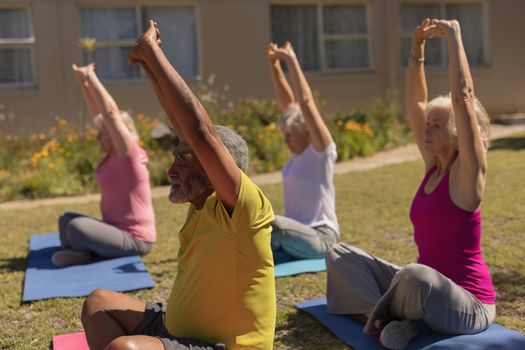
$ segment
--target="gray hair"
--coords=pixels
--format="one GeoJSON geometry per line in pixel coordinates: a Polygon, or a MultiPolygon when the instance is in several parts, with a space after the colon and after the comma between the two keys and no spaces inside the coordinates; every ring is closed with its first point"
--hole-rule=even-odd
{"type": "MultiPolygon", "coordinates": [[[[450,133],[457,139],[457,131],[451,97],[450,93],[447,95],[442,95],[435,98],[428,103],[424,111],[425,118],[427,118],[431,110],[435,108],[444,108],[450,110],[447,126],[450,133]]],[[[474,110],[476,114],[478,127],[480,131],[481,139],[485,149],[488,150],[490,135],[490,120],[487,112],[479,100],[475,96],[474,101],[474,110]]]]}
{"type": "Polygon", "coordinates": [[[281,128],[284,132],[290,132],[293,130],[304,134],[308,132],[308,130],[303,117],[301,110],[297,104],[294,104],[286,109],[281,115],[279,120],[279,124],[281,128]]]}
{"type": "Polygon", "coordinates": [[[220,125],[214,125],[216,133],[219,138],[228,150],[234,159],[238,167],[245,173],[247,173],[249,162],[249,155],[248,146],[245,140],[236,132],[224,126],[220,125]]]}
{"type": "MultiPolygon", "coordinates": [[[[134,123],[133,119],[128,112],[124,111],[120,111],[120,117],[123,122],[134,138],[140,139],[134,123]]],[[[102,114],[99,114],[95,116],[94,121],[95,125],[99,128],[103,127],[102,126],[103,118],[102,114]]]]}

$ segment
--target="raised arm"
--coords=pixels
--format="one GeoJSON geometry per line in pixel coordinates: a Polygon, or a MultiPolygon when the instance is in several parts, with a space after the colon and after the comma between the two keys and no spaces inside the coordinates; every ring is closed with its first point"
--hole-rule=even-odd
{"type": "Polygon", "coordinates": [[[310,87],[305,77],[291,44],[288,42],[279,48],[275,47],[271,48],[270,57],[274,56],[285,61],[289,70],[292,89],[296,100],[299,105],[305,121],[313,147],[318,151],[323,151],[332,142],[332,138],[328,129],[316,106],[310,87]]]}
{"type": "Polygon", "coordinates": [[[161,88],[159,83],[149,68],[144,62],[139,62],[148,75],[153,86],[157,97],[161,105],[167,114],[170,121],[177,136],[181,140],[185,138],[180,127],[176,121],[176,118],[172,115],[175,113],[172,109],[170,105],[167,101],[167,98],[161,88]]]}
{"type": "Polygon", "coordinates": [[[273,43],[270,43],[267,48],[267,56],[270,68],[274,90],[280,110],[283,112],[287,110],[291,106],[296,103],[292,90],[282,69],[280,61],[274,53],[274,50],[277,49],[277,45],[273,43]]]}
{"type": "Polygon", "coordinates": [[[447,39],[449,66],[449,75],[452,105],[454,112],[458,143],[458,158],[459,174],[462,190],[466,196],[475,202],[480,202],[484,192],[485,176],[487,166],[486,153],[482,139],[475,107],[475,98],[474,87],[467,58],[462,41],[459,23],[455,20],[441,20],[433,19],[431,23],[435,28],[432,35],[443,36],[447,39]]]}
{"type": "Polygon", "coordinates": [[[89,111],[93,118],[100,114],[100,111],[96,102],[90,90],[89,85],[86,80],[86,74],[88,70],[94,70],[94,63],[91,63],[86,66],[82,67],[78,67],[76,64],[72,64],[72,70],[80,85],[83,97],[89,111]]]}
{"type": "Polygon", "coordinates": [[[87,101],[89,107],[92,103],[90,110],[97,115],[100,114],[102,117],[102,122],[103,126],[110,136],[114,151],[119,155],[123,156],[127,155],[129,147],[133,141],[133,137],[120,116],[120,111],[115,101],[100,81],[97,76],[94,69],[94,65],[91,64],[80,68],[75,65],[73,66],[76,76],[83,76],[83,82],[82,86],[86,89],[86,94],[90,97],[87,101]]]}
{"type": "Polygon", "coordinates": [[[426,172],[436,163],[436,157],[424,147],[425,139],[426,120],[424,113],[428,100],[428,95],[424,64],[424,54],[425,44],[428,34],[430,21],[427,17],[414,31],[412,37],[412,43],[411,50],[409,54],[405,87],[405,105],[407,116],[412,132],[414,133],[417,145],[425,163],[426,172]]]}
{"type": "Polygon", "coordinates": [[[203,167],[211,183],[223,205],[231,212],[236,204],[238,191],[240,187],[241,173],[233,158],[216,134],[215,129],[206,111],[188,86],[174,68],[170,64],[159,45],[159,33],[154,22],[150,20],[147,29],[137,41],[131,51],[129,57],[130,63],[141,62],[148,67],[147,72],[155,78],[168,106],[168,116],[175,128],[177,124],[183,136],[187,141],[203,167]]]}

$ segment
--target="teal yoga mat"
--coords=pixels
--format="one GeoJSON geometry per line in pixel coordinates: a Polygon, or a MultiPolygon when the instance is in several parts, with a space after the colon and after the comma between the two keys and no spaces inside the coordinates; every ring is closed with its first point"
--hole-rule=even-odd
{"type": "Polygon", "coordinates": [[[273,252],[274,256],[275,276],[276,278],[306,273],[318,272],[326,270],[326,265],[324,257],[319,259],[298,259],[291,256],[282,250],[278,250],[273,252]]]}

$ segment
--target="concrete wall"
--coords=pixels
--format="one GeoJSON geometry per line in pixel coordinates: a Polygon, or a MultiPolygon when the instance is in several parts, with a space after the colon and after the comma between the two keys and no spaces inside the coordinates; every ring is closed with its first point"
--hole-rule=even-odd
{"type": "MultiPolygon", "coordinates": [[[[341,73],[313,73],[306,76],[313,87],[327,103],[323,111],[327,116],[336,111],[350,111],[367,105],[373,97],[383,94],[387,89],[398,89],[402,94],[405,71],[400,62],[399,12],[400,0],[341,1],[278,0],[158,0],[141,2],[116,0],[101,1],[85,0],[81,2],[70,0],[34,0],[22,2],[31,6],[35,37],[36,87],[0,88],[0,120],[0,128],[3,132],[24,133],[43,130],[54,123],[54,116],[59,116],[77,124],[86,118],[80,90],[70,71],[70,63],[81,62],[82,52],[74,44],[78,37],[78,7],[92,5],[169,4],[196,4],[200,75],[204,77],[215,73],[217,86],[229,85],[231,99],[246,97],[274,98],[264,49],[271,38],[270,4],[341,3],[345,4],[364,3],[369,4],[371,23],[372,70],[341,73]]],[[[525,46],[523,42],[525,29],[520,18],[525,11],[525,0],[485,0],[488,35],[487,40],[489,57],[487,66],[472,68],[477,94],[490,112],[525,111],[525,46]]],[[[106,85],[122,109],[130,109],[134,112],[156,116],[162,113],[149,82],[145,80],[130,82],[107,82],[106,85]]],[[[448,92],[448,77],[446,68],[427,69],[430,96],[448,92]]],[[[0,0],[0,7],[15,2],[0,0]]],[[[411,2],[422,3],[430,1],[420,0],[411,2]]]]}

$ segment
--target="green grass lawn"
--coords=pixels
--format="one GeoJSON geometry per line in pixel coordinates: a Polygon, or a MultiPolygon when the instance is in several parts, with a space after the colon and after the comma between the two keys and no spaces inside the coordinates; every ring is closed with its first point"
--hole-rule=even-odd
{"type": "MultiPolygon", "coordinates": [[[[48,349],[53,335],[82,330],[79,318],[83,298],[63,298],[21,304],[22,287],[26,265],[28,238],[30,234],[56,231],[58,214],[70,208],[98,216],[98,203],[72,206],[50,206],[37,208],[0,211],[0,323],[0,349],[48,349]]],[[[484,227],[483,246],[485,258],[491,270],[498,295],[498,323],[525,333],[525,241],[522,236],[525,225],[525,134],[515,137],[497,141],[489,155],[488,183],[483,207],[484,227]]],[[[409,205],[423,175],[422,162],[410,162],[363,172],[336,176],[337,205],[341,228],[341,240],[360,247],[397,264],[404,264],[416,260],[416,250],[412,240],[412,231],[408,216],[409,205]]],[[[278,279],[277,286],[278,309],[275,348],[280,349],[345,349],[342,344],[311,317],[294,309],[294,303],[324,295],[326,273],[318,273],[278,279]]],[[[182,205],[171,205],[167,199],[156,199],[154,203],[156,212],[159,241],[153,252],[144,259],[157,284],[155,288],[129,293],[143,300],[166,300],[176,273],[177,233],[184,220],[186,207],[182,205]]],[[[281,186],[273,185],[262,187],[272,202],[276,213],[282,213],[281,186]]]]}

